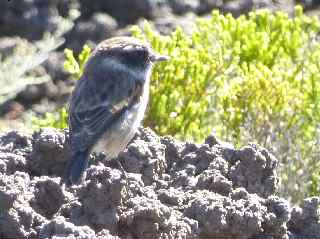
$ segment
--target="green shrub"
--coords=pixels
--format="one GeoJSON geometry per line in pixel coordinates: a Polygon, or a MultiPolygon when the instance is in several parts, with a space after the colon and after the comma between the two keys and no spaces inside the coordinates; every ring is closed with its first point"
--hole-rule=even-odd
{"type": "Polygon", "coordinates": [[[32,118],[32,123],[34,131],[35,130],[39,130],[40,128],[47,127],[51,127],[60,129],[64,129],[68,127],[68,113],[65,107],[64,107],[52,113],[48,112],[41,118],[35,117],[32,118]]]}
{"type": "MultiPolygon", "coordinates": [[[[280,193],[284,196],[292,196],[293,201],[299,200],[307,194],[319,194],[319,173],[311,170],[318,167],[319,156],[320,88],[320,75],[319,71],[320,45],[317,39],[320,29],[320,22],[316,19],[303,15],[301,7],[297,7],[294,18],[290,18],[283,12],[272,13],[267,10],[260,10],[235,19],[230,14],[222,15],[215,10],[210,19],[198,19],[190,36],[185,33],[179,28],[169,36],[161,36],[146,23],[143,30],[135,26],[132,30],[133,35],[149,42],[156,51],[169,55],[171,60],[155,66],[151,87],[151,95],[149,109],[143,124],[154,129],[160,134],[170,134],[183,139],[190,138],[200,141],[213,130],[222,138],[241,145],[253,140],[263,145],[273,152],[281,162],[280,171],[282,182],[280,193]]],[[[69,59],[67,64],[74,65],[69,59]]]]}
{"type": "MultiPolygon", "coordinates": [[[[319,112],[317,105],[310,106],[310,102],[316,102],[314,98],[317,92],[317,57],[319,45],[315,40],[319,29],[319,22],[302,15],[301,8],[297,8],[296,15],[292,20],[285,14],[280,12],[273,14],[265,10],[250,13],[248,17],[244,16],[234,19],[231,15],[221,16],[217,11],[213,12],[211,19],[199,19],[191,36],[186,35],[180,28],[169,37],[159,36],[147,24],[143,32],[134,27],[134,35],[149,40],[155,49],[172,57],[172,61],[156,67],[151,94],[150,112],[145,121],[147,125],[152,125],[160,134],[172,134],[184,137],[203,138],[214,126],[221,136],[236,138],[239,142],[242,128],[248,120],[257,133],[263,133],[263,137],[269,135],[260,130],[273,126],[272,122],[282,120],[284,124],[290,126],[306,116],[313,117],[315,112],[319,112]],[[175,118],[167,117],[174,113],[175,118]]],[[[304,120],[306,128],[310,124],[304,120]]]]}
{"type": "Polygon", "coordinates": [[[64,63],[64,69],[73,76],[71,77],[76,80],[80,78],[82,74],[84,66],[91,52],[91,50],[89,46],[88,45],[84,45],[82,50],[77,59],[74,56],[73,51],[69,49],[65,49],[65,51],[64,51],[66,59],[64,63]]]}

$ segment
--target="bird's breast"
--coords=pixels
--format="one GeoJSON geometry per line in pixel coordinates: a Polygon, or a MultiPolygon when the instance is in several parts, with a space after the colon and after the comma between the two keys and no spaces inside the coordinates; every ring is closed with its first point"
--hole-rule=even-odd
{"type": "Polygon", "coordinates": [[[143,87],[143,91],[141,95],[139,100],[124,112],[120,117],[117,122],[110,126],[110,127],[102,136],[98,141],[93,148],[92,152],[104,152],[107,159],[110,159],[116,157],[120,151],[124,150],[128,143],[132,139],[141,123],[142,122],[147,105],[149,96],[149,77],[145,83],[143,87]]]}

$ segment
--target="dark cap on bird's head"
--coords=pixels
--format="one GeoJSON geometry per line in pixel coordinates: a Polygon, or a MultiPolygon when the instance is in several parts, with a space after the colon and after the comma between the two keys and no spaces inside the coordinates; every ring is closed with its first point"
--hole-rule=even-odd
{"type": "Polygon", "coordinates": [[[165,61],[169,59],[167,56],[159,54],[153,51],[149,44],[141,41],[133,37],[115,37],[106,40],[100,43],[95,49],[92,54],[92,56],[99,55],[103,55],[111,57],[115,57],[119,59],[125,63],[132,65],[136,65],[141,63],[146,64],[155,62],[160,61],[165,61]]]}

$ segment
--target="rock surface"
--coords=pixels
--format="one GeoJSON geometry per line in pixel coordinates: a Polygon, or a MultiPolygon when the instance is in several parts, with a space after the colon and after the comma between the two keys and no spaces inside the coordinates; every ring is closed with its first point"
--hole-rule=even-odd
{"type": "Polygon", "coordinates": [[[0,136],[0,238],[6,239],[27,238],[142,238],[168,238],[271,239],[320,239],[320,216],[318,210],[320,198],[315,197],[306,199],[301,207],[291,205],[287,200],[275,196],[278,179],[276,175],[277,159],[265,149],[253,144],[237,149],[230,144],[218,141],[214,136],[209,136],[203,145],[190,142],[181,142],[171,137],[160,137],[148,129],[140,129],[136,136],[124,151],[120,153],[117,159],[105,161],[102,155],[93,156],[83,184],[66,188],[63,183],[64,169],[70,155],[67,143],[68,134],[54,129],[43,129],[31,136],[27,136],[17,132],[10,132],[0,136]]]}
{"type": "Polygon", "coordinates": [[[67,44],[68,47],[74,47],[77,51],[80,44],[81,46],[84,40],[91,40],[96,43],[103,38],[112,36],[115,28],[122,28],[131,24],[136,24],[138,20],[143,18],[153,21],[159,21],[164,20],[169,16],[179,15],[183,16],[187,13],[191,12],[197,15],[202,15],[210,13],[214,9],[218,9],[226,13],[230,12],[235,16],[247,13],[252,10],[262,8],[267,8],[275,10],[284,10],[292,14],[295,4],[301,4],[307,9],[314,9],[319,5],[319,1],[303,0],[280,0],[276,1],[268,0],[119,0],[115,1],[95,0],[90,1],[84,0],[66,0],[62,1],[52,0],[17,0],[13,1],[0,1],[0,36],[10,36],[17,35],[31,40],[40,39],[45,31],[54,32],[59,26],[60,17],[67,18],[74,10],[79,11],[80,16],[75,23],[74,27],[70,32],[66,33],[68,39],[67,44]]]}

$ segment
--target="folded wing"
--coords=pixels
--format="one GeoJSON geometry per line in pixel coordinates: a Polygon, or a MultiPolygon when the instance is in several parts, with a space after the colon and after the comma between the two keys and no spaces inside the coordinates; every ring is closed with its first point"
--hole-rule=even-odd
{"type": "Polygon", "coordinates": [[[85,151],[91,148],[99,138],[103,134],[107,131],[112,124],[130,107],[138,100],[139,93],[141,90],[141,85],[137,84],[137,81],[123,79],[121,74],[115,74],[113,75],[108,75],[108,78],[94,79],[95,80],[89,78],[85,75],[80,79],[72,96],[69,108],[69,117],[70,139],[72,149],[76,152],[85,151]]]}

